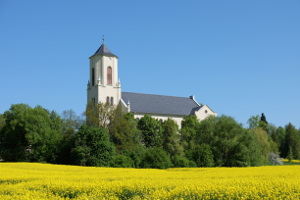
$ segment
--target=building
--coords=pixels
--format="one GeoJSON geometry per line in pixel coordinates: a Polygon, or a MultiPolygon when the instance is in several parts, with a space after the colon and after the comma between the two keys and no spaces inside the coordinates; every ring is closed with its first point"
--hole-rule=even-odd
{"type": "Polygon", "coordinates": [[[145,115],[149,115],[159,120],[163,121],[170,118],[177,122],[180,128],[181,122],[185,116],[192,115],[196,115],[199,120],[203,120],[210,115],[216,116],[217,114],[206,105],[201,105],[195,100],[194,96],[186,97],[180,97],[160,95],[146,94],[126,92],[121,92],[121,84],[118,75],[118,57],[111,52],[104,43],[103,43],[95,53],[90,58],[90,77],[88,82],[87,95],[88,101],[92,100],[95,104],[100,102],[104,103],[108,103],[113,106],[120,104],[123,112],[132,112],[135,118],[140,118],[145,115]]]}

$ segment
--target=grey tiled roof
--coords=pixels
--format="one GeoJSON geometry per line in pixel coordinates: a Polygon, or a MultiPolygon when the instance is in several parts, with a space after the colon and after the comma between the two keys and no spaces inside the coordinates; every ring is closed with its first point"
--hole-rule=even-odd
{"type": "Polygon", "coordinates": [[[144,94],[138,93],[122,92],[122,99],[126,105],[129,101],[130,103],[131,112],[138,113],[144,113],[166,115],[177,115],[184,116],[193,114],[195,110],[197,110],[201,107],[193,99],[186,97],[182,97],[166,96],[160,95],[144,94]]]}
{"type": "Polygon", "coordinates": [[[105,44],[102,44],[97,51],[96,51],[94,55],[104,55],[118,57],[112,53],[107,47],[105,44]]]}

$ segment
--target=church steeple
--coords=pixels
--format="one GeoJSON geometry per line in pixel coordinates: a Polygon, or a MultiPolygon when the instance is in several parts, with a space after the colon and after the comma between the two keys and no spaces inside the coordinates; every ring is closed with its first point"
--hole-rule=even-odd
{"type": "Polygon", "coordinates": [[[94,53],[93,57],[95,55],[102,55],[109,56],[118,57],[112,53],[104,43],[99,47],[99,49],[94,53]]]}
{"type": "Polygon", "coordinates": [[[95,103],[103,102],[101,103],[108,103],[111,105],[117,105],[121,98],[121,85],[119,81],[118,72],[118,57],[110,51],[106,45],[105,46],[104,39],[102,44],[99,48],[90,58],[90,83],[88,86],[88,102],[91,98],[95,103]]]}

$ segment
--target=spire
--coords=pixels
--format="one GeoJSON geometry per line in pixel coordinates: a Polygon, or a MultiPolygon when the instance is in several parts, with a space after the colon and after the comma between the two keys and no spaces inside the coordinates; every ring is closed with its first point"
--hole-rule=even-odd
{"type": "Polygon", "coordinates": [[[102,35],[102,44],[99,48],[94,54],[93,56],[96,55],[102,55],[109,56],[118,57],[112,53],[104,43],[104,35],[102,35]]]}

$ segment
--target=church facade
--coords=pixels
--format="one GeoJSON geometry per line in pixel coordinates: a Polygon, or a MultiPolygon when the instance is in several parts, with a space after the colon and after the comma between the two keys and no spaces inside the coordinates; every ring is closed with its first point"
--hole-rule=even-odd
{"type": "Polygon", "coordinates": [[[118,57],[111,52],[104,43],[103,43],[95,53],[90,58],[90,75],[87,88],[87,101],[92,100],[96,104],[100,102],[109,104],[112,106],[121,105],[121,108],[124,113],[131,112],[133,113],[135,118],[139,119],[145,115],[149,115],[161,121],[167,120],[169,118],[173,119],[181,128],[181,122],[185,116],[192,115],[196,115],[199,120],[202,120],[211,115],[216,116],[218,115],[206,105],[202,105],[195,100],[194,96],[186,97],[180,97],[160,95],[147,94],[127,92],[121,92],[121,84],[118,75],[118,57]]]}

